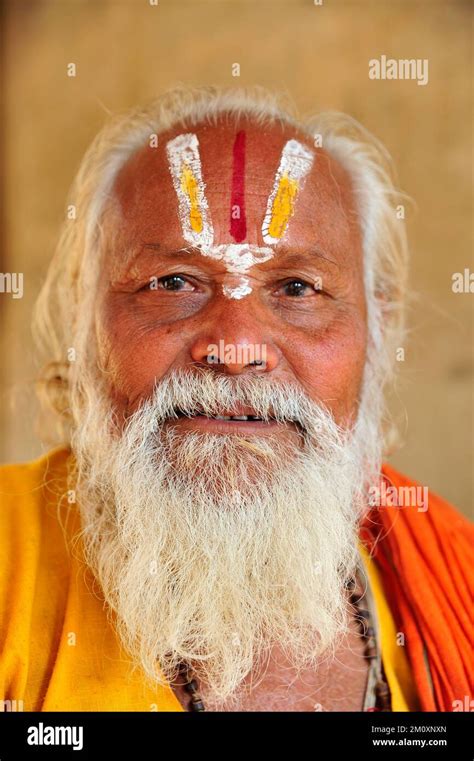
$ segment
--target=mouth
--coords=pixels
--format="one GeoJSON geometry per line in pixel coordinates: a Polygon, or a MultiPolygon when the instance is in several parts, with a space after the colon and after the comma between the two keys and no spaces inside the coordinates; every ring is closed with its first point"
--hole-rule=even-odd
{"type": "Polygon", "coordinates": [[[193,419],[202,418],[210,420],[241,422],[255,421],[264,422],[268,422],[275,419],[273,418],[266,420],[253,414],[243,414],[231,413],[219,415],[208,415],[204,413],[197,412],[192,414],[186,413],[180,410],[176,410],[175,414],[177,419],[184,419],[182,418],[193,419]]]}
{"type": "MultiPolygon", "coordinates": [[[[228,415],[230,416],[224,415],[211,416],[210,420],[211,419],[219,420],[236,421],[262,421],[263,423],[263,419],[253,415],[228,415]]],[[[203,415],[198,415],[201,417],[208,417],[203,415]]]]}
{"type": "Polygon", "coordinates": [[[263,435],[267,433],[274,433],[279,430],[289,430],[297,433],[301,428],[298,423],[290,421],[285,422],[279,421],[270,413],[262,417],[249,407],[239,406],[230,410],[224,410],[212,415],[205,413],[200,409],[191,412],[175,408],[168,422],[181,430],[189,430],[206,431],[216,433],[256,434],[263,435]]]}

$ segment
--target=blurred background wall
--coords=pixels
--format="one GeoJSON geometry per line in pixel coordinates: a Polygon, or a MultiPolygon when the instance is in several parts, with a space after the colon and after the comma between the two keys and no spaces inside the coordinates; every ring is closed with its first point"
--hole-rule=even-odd
{"type": "Polygon", "coordinates": [[[417,294],[410,307],[410,333],[399,392],[392,403],[404,437],[404,447],[390,458],[393,464],[468,511],[472,503],[473,399],[473,294],[452,292],[452,275],[472,266],[472,230],[471,3],[456,0],[324,0],[321,6],[309,0],[157,0],[72,0],[16,0],[4,3],[3,176],[1,272],[24,272],[24,296],[20,300],[1,292],[0,461],[24,460],[44,451],[34,432],[35,405],[31,389],[34,372],[29,324],[32,306],[48,264],[65,211],[66,193],[86,147],[110,113],[148,99],[177,82],[234,86],[255,83],[284,90],[304,114],[332,108],[350,113],[385,143],[397,166],[399,184],[417,203],[407,211],[412,254],[411,283],[417,294]],[[368,78],[368,60],[379,57],[429,59],[429,82],[423,87],[415,81],[373,81],[368,78]],[[76,63],[77,77],[67,77],[67,64],[76,63]],[[232,77],[232,63],[240,63],[240,78],[232,77]]]}

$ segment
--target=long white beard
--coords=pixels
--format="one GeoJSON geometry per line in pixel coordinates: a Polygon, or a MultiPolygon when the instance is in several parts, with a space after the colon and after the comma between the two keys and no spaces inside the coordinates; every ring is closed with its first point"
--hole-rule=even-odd
{"type": "Polygon", "coordinates": [[[118,634],[133,660],[155,681],[174,681],[180,660],[194,663],[209,695],[218,702],[236,695],[246,675],[262,664],[272,645],[277,643],[297,669],[312,664],[335,648],[347,629],[347,607],[344,582],[354,569],[364,482],[373,465],[366,459],[375,455],[372,441],[369,455],[363,442],[375,432],[372,420],[350,432],[340,430],[329,413],[311,401],[300,388],[249,376],[230,378],[210,371],[171,373],[157,385],[154,395],[130,418],[123,433],[114,432],[113,414],[104,396],[97,392],[87,415],[75,432],[73,443],[78,469],[78,498],[81,511],[86,556],[101,585],[106,601],[114,612],[118,634]],[[254,408],[258,415],[299,422],[304,427],[299,448],[274,436],[250,436],[179,433],[166,422],[177,407],[191,414],[198,407],[211,416],[234,406],[237,401],[254,408]]]}

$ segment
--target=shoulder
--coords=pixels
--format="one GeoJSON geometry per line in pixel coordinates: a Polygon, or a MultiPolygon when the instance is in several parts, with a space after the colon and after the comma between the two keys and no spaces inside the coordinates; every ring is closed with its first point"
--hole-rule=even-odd
{"type": "Polygon", "coordinates": [[[51,533],[51,528],[57,521],[58,507],[67,495],[67,480],[69,449],[57,448],[34,461],[0,466],[0,549],[6,570],[5,578],[16,569],[30,566],[51,533]]]}
{"type": "Polygon", "coordinates": [[[450,587],[449,580],[458,586],[466,601],[472,582],[471,568],[474,561],[474,525],[455,507],[423,484],[401,473],[391,466],[384,463],[380,481],[369,496],[369,506],[360,526],[361,539],[377,563],[383,567],[386,575],[394,573],[393,584],[413,585],[417,576],[419,583],[426,584],[429,577],[438,589],[440,584],[450,587]]]}
{"type": "Polygon", "coordinates": [[[383,465],[381,487],[394,490],[380,495],[382,499],[368,511],[364,525],[364,538],[381,575],[383,588],[399,632],[404,633],[414,681],[423,711],[453,710],[454,700],[467,693],[472,646],[470,637],[471,625],[469,618],[473,595],[472,568],[474,560],[474,526],[460,511],[425,485],[399,472],[389,465],[383,465]]]}
{"type": "Polygon", "coordinates": [[[53,450],[32,461],[16,464],[0,465],[0,519],[7,509],[13,506],[17,510],[24,505],[32,507],[40,502],[47,496],[50,489],[65,483],[67,475],[68,460],[70,455],[69,449],[62,447],[53,450]]]}
{"type": "Polygon", "coordinates": [[[451,503],[436,493],[427,485],[423,484],[411,477],[398,471],[392,465],[384,464],[382,470],[383,482],[385,491],[381,498],[385,496],[386,502],[381,501],[381,510],[385,507],[403,517],[404,521],[421,530],[422,525],[440,538],[448,540],[451,536],[464,537],[471,542],[474,537],[474,525],[451,503]]]}
{"type": "Polygon", "coordinates": [[[370,500],[370,506],[361,524],[361,538],[378,564],[384,565],[384,574],[394,573],[393,584],[415,585],[415,579],[426,586],[429,577],[435,587],[445,586],[451,595],[453,585],[457,587],[466,605],[472,581],[471,567],[474,562],[474,525],[455,507],[423,484],[401,473],[391,466],[384,463],[375,502],[370,500]]]}
{"type": "Polygon", "coordinates": [[[63,527],[58,515],[61,506],[67,499],[67,479],[69,450],[60,448],[52,451],[34,461],[18,464],[0,466],[0,555],[2,559],[2,572],[0,576],[0,700],[20,697],[29,700],[26,688],[29,673],[42,668],[42,662],[37,653],[40,642],[44,645],[58,615],[58,601],[63,590],[67,590],[68,572],[63,527]]]}

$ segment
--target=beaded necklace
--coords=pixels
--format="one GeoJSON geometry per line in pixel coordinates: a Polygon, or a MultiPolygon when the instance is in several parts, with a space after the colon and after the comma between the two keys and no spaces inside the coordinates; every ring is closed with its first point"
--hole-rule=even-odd
{"type": "MultiPolygon", "coordinates": [[[[363,708],[363,712],[391,712],[391,693],[383,669],[380,647],[379,629],[372,592],[370,585],[359,563],[356,573],[344,584],[349,594],[349,601],[353,609],[355,619],[358,625],[360,635],[364,642],[364,657],[369,661],[367,682],[363,708]]],[[[190,695],[187,710],[193,712],[202,712],[206,711],[203,699],[200,693],[198,680],[190,665],[183,661],[179,666],[179,672],[184,681],[183,689],[190,695]]]]}

